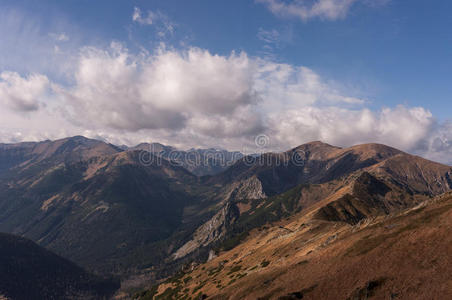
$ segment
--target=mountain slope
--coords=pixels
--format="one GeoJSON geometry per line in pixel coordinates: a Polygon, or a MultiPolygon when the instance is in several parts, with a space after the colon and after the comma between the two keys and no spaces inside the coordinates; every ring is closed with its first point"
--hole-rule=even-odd
{"type": "Polygon", "coordinates": [[[397,175],[397,180],[415,188],[419,186],[420,181],[423,185],[418,191],[435,193],[447,191],[451,185],[449,177],[450,167],[436,163],[414,156],[384,145],[376,144],[359,145],[343,149],[319,142],[313,142],[298,147],[283,153],[267,153],[257,157],[247,157],[239,161],[226,171],[209,179],[209,184],[229,184],[236,181],[241,181],[254,176],[261,182],[264,193],[269,196],[281,193],[300,184],[309,183],[324,183],[350,174],[358,170],[369,168],[370,172],[384,172],[389,176],[397,175]],[[435,187],[440,184],[443,187],[435,187]]]}
{"type": "MultiPolygon", "coordinates": [[[[263,228],[290,218],[303,216],[318,224],[334,223],[352,226],[381,215],[389,215],[411,207],[451,189],[451,167],[435,163],[383,145],[375,144],[360,145],[344,149],[319,142],[308,143],[283,153],[270,153],[242,158],[224,172],[211,176],[198,177],[164,157],[142,150],[120,149],[102,142],[76,137],[53,142],[23,144],[19,147],[25,154],[18,155],[12,167],[6,168],[0,176],[0,230],[24,236],[92,271],[119,274],[123,279],[137,274],[144,280],[155,280],[173,274],[184,264],[203,261],[215,252],[232,249],[243,242],[257,228],[263,228]]],[[[8,150],[0,151],[0,157],[7,157],[16,146],[4,146],[8,150]]]]}
{"type": "Polygon", "coordinates": [[[119,287],[119,283],[111,280],[102,279],[88,273],[76,265],[40,247],[29,240],[8,234],[0,233],[0,295],[13,299],[108,299],[119,287]]]}
{"type": "Polygon", "coordinates": [[[342,222],[336,222],[313,219],[311,215],[300,215],[279,223],[272,227],[266,227],[253,231],[248,239],[232,250],[222,253],[216,258],[154,288],[151,292],[163,295],[195,296],[208,297],[208,299],[345,299],[447,299],[452,297],[452,274],[448,271],[452,266],[452,261],[448,255],[452,250],[452,239],[450,233],[452,214],[452,194],[449,193],[424,202],[416,207],[403,210],[385,217],[372,217],[353,225],[342,222]]]}
{"type": "Polygon", "coordinates": [[[92,157],[113,154],[122,151],[118,147],[96,140],[90,139],[80,136],[68,138],[53,141],[33,142],[13,144],[0,144],[0,175],[5,172],[11,169],[29,167],[38,163],[54,165],[64,162],[74,162],[88,159],[92,157]]]}
{"type": "Polygon", "coordinates": [[[220,248],[227,244],[226,249],[235,245],[253,228],[288,217],[301,211],[305,213],[316,210],[316,218],[332,221],[342,221],[354,224],[368,217],[389,213],[413,206],[429,198],[451,190],[452,184],[450,177],[452,171],[451,167],[429,161],[381,144],[365,144],[343,149],[319,142],[312,142],[280,154],[268,153],[258,157],[247,157],[239,161],[223,173],[205,179],[208,184],[220,187],[221,192],[217,193],[217,201],[223,204],[221,210],[227,210],[226,215],[240,211],[231,224],[223,224],[216,221],[214,216],[197,230],[190,241],[175,252],[174,257],[179,258],[201,247],[220,248]]]}
{"type": "Polygon", "coordinates": [[[0,189],[0,230],[27,236],[42,245],[91,269],[103,272],[117,271],[135,267],[143,264],[151,257],[150,262],[157,260],[159,251],[166,252],[166,249],[155,250],[138,258],[136,252],[141,247],[156,243],[170,237],[182,223],[184,216],[184,208],[196,202],[187,190],[196,184],[196,177],[182,168],[171,166],[165,159],[149,165],[142,164],[140,152],[122,152],[116,154],[93,158],[75,163],[64,163],[31,175],[25,180],[21,178],[15,181],[3,182],[3,189],[0,189]]]}

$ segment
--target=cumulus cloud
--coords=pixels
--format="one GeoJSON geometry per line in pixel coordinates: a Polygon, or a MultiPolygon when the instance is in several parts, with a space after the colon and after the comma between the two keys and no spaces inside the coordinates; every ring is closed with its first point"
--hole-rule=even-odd
{"type": "Polygon", "coordinates": [[[190,48],[183,50],[168,49],[163,46],[151,52],[132,53],[121,44],[113,43],[109,49],[86,47],[81,50],[73,67],[73,81],[66,85],[51,83],[45,75],[34,74],[23,76],[13,72],[3,72],[0,76],[0,115],[2,115],[0,137],[3,141],[36,140],[80,134],[120,144],[134,144],[144,141],[157,141],[183,148],[198,147],[220,147],[251,152],[255,151],[254,137],[263,133],[270,138],[271,146],[268,150],[284,150],[312,140],[320,140],[336,145],[343,146],[371,142],[379,142],[444,162],[450,162],[452,153],[452,125],[438,123],[429,111],[421,107],[398,106],[373,111],[365,107],[368,101],[359,97],[352,91],[343,87],[337,82],[326,79],[309,68],[274,62],[267,59],[251,57],[243,52],[223,56],[198,48],[190,48]],[[33,111],[33,119],[10,113],[11,109],[18,111],[33,111]],[[45,106],[41,105],[49,96],[53,101],[45,106]]]}
{"type": "Polygon", "coordinates": [[[120,130],[135,131],[146,129],[160,129],[179,130],[188,126],[199,129],[202,133],[211,134],[211,127],[205,125],[213,120],[225,123],[238,120],[224,127],[229,129],[217,130],[215,134],[219,136],[233,134],[233,126],[240,127],[240,132],[252,132],[254,128],[259,128],[259,120],[245,124],[239,121],[245,113],[250,115],[253,107],[259,100],[252,84],[253,69],[251,60],[244,54],[232,54],[226,57],[211,54],[207,51],[195,47],[183,52],[161,49],[153,55],[133,55],[118,44],[112,44],[111,50],[103,50],[91,47],[83,49],[75,73],[75,84],[68,88],[60,87],[55,90],[64,100],[71,109],[68,113],[72,115],[72,119],[80,125],[95,128],[109,127],[120,130]]]}
{"type": "Polygon", "coordinates": [[[38,74],[32,74],[26,77],[21,77],[17,72],[4,72],[0,73],[0,102],[14,110],[19,111],[34,111],[39,109],[40,101],[47,91],[49,87],[49,81],[46,76],[38,74]]]}
{"type": "Polygon", "coordinates": [[[452,165],[452,123],[448,121],[442,124],[435,124],[435,126],[424,140],[420,148],[417,152],[421,155],[435,161],[443,162],[452,165]]]}
{"type": "Polygon", "coordinates": [[[259,68],[255,74],[255,80],[256,88],[269,106],[276,106],[272,109],[283,106],[286,108],[296,108],[303,105],[322,104],[326,105],[339,104],[364,104],[366,100],[351,96],[348,96],[339,89],[336,83],[322,79],[323,78],[312,70],[306,67],[298,67],[287,64],[277,63],[265,60],[258,59],[258,64],[259,68]]]}
{"type": "Polygon", "coordinates": [[[348,146],[356,144],[375,142],[388,144],[403,150],[416,150],[420,148],[435,124],[435,120],[430,112],[420,107],[409,108],[404,106],[398,106],[392,109],[386,108],[374,113],[368,109],[354,110],[333,107],[321,108],[309,106],[301,109],[272,114],[270,118],[272,125],[270,129],[278,144],[289,144],[296,147],[301,141],[306,142],[314,140],[326,141],[332,144],[342,146],[348,146]]]}
{"type": "Polygon", "coordinates": [[[130,132],[146,130],[174,130],[195,137],[197,141],[203,138],[233,138],[250,137],[266,130],[267,116],[268,112],[294,109],[311,105],[362,105],[364,100],[350,96],[344,96],[334,83],[325,81],[316,73],[308,68],[276,63],[263,59],[251,58],[245,53],[232,53],[228,56],[215,55],[203,49],[191,48],[181,51],[159,48],[152,54],[148,53],[132,54],[118,43],[113,43],[110,49],[105,50],[92,47],[82,49],[75,71],[74,84],[68,87],[56,86],[55,91],[68,107],[65,113],[72,122],[78,126],[93,129],[108,128],[130,132]]]}

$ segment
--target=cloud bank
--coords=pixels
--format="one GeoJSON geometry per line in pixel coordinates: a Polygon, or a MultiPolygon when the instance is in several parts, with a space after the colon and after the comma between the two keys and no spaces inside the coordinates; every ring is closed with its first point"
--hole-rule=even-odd
{"type": "Polygon", "coordinates": [[[365,106],[370,102],[337,82],[324,78],[309,68],[274,62],[268,59],[252,57],[243,52],[223,56],[195,47],[179,50],[163,46],[151,52],[132,53],[120,43],[112,43],[109,48],[83,47],[73,61],[71,83],[61,84],[52,81],[42,74],[21,75],[13,72],[1,72],[0,77],[0,113],[2,117],[0,135],[2,141],[40,140],[78,134],[104,139],[117,144],[136,144],[143,141],[158,141],[183,148],[212,146],[245,151],[255,151],[254,137],[261,134],[268,135],[270,142],[267,150],[284,150],[312,140],[321,140],[335,145],[346,146],[360,143],[379,142],[444,162],[450,162],[452,157],[451,124],[439,124],[428,110],[421,107],[400,106],[372,111],[365,106]]]}

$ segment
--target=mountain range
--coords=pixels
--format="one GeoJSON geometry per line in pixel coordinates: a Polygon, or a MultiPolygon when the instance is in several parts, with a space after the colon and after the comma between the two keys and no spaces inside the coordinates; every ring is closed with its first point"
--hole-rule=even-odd
{"type": "MultiPolygon", "coordinates": [[[[362,299],[363,294],[387,295],[388,289],[400,283],[408,290],[393,290],[396,295],[412,295],[416,290],[398,280],[409,280],[408,274],[400,277],[381,273],[379,278],[370,276],[352,277],[361,262],[377,269],[374,260],[382,254],[388,239],[396,241],[387,247],[389,253],[381,267],[396,261],[399,248],[420,256],[429,249],[410,245],[414,235],[444,233],[439,229],[434,232],[428,231],[438,222],[446,227],[450,198],[447,193],[452,190],[452,167],[427,160],[381,144],[368,144],[342,148],[319,142],[308,143],[281,153],[268,153],[246,156],[238,152],[212,149],[193,149],[184,151],[159,144],[141,144],[135,147],[122,147],[78,136],[61,140],[0,145],[0,231],[22,236],[96,274],[121,277],[122,286],[116,297],[130,297],[140,286],[144,290],[134,295],[139,298],[213,297],[219,299],[257,298],[268,299],[334,298],[334,289],[343,288],[344,299],[362,299]],[[348,278],[353,284],[339,284],[343,278],[348,278]]],[[[448,249],[447,239],[438,240],[437,249],[448,249]]],[[[418,281],[433,270],[427,268],[418,272],[418,281]]],[[[438,255],[436,264],[443,259],[438,255]]]]}

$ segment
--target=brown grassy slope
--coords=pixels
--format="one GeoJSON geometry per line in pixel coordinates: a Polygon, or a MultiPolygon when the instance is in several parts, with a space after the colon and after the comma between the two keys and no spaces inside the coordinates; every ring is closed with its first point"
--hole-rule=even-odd
{"type": "Polygon", "coordinates": [[[74,162],[87,159],[98,156],[108,155],[120,152],[122,150],[113,145],[105,143],[101,141],[90,139],[80,136],[76,136],[53,141],[31,142],[12,144],[0,144],[0,162],[5,166],[9,168],[14,167],[28,167],[31,165],[48,160],[48,163],[55,164],[63,162],[74,162]]]}
{"type": "Polygon", "coordinates": [[[175,283],[161,285],[158,292],[162,293],[169,288],[179,287],[181,293],[193,297],[201,293],[207,295],[211,299],[404,299],[451,299],[452,295],[452,237],[450,233],[452,226],[452,194],[447,194],[408,210],[389,216],[383,216],[365,220],[354,226],[344,224],[311,219],[307,216],[290,220],[268,229],[256,230],[243,244],[198,267],[175,283]]]}

